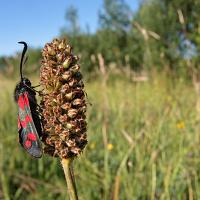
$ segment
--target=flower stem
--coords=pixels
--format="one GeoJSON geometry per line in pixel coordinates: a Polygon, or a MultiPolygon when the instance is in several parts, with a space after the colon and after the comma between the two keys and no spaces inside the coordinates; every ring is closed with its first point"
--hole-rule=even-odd
{"type": "Polygon", "coordinates": [[[62,159],[61,164],[62,162],[62,166],[65,174],[65,177],[67,184],[70,200],[78,200],[78,196],[76,187],[75,182],[73,171],[73,158],[69,158],[67,159],[62,159]]]}

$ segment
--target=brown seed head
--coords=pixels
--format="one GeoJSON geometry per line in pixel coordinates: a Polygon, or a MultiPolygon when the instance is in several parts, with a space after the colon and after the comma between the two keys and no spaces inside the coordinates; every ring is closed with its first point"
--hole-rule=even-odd
{"type": "Polygon", "coordinates": [[[79,59],[77,56],[73,55],[71,46],[67,44],[65,40],[54,39],[51,43],[46,44],[42,52],[43,57],[40,75],[40,82],[44,89],[42,92],[42,98],[41,105],[43,116],[42,122],[44,126],[44,134],[42,140],[45,145],[44,152],[52,156],[58,156],[61,158],[66,158],[76,156],[82,152],[87,143],[86,130],[86,126],[87,126],[85,113],[86,109],[84,86],[81,73],[80,72],[80,65],[77,63],[79,59]]]}

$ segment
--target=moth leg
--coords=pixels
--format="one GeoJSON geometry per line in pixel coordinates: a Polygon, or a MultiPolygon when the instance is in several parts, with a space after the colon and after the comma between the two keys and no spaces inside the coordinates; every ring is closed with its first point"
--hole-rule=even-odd
{"type": "Polygon", "coordinates": [[[40,83],[39,85],[33,86],[32,87],[33,89],[40,86],[40,83]]]}
{"type": "Polygon", "coordinates": [[[40,115],[38,116],[42,117],[42,113],[41,115],[37,109],[36,112],[33,112],[31,113],[37,116],[40,115]]]}
{"type": "MultiPolygon", "coordinates": [[[[29,87],[27,84],[26,87],[35,92],[39,94],[40,95],[41,95],[41,91],[38,91],[33,88],[35,87],[29,87]]],[[[37,87],[37,86],[36,85],[36,87],[37,87]]]]}

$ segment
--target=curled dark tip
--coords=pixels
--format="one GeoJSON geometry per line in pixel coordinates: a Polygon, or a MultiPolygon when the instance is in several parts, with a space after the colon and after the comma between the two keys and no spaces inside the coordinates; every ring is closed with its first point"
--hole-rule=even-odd
{"type": "Polygon", "coordinates": [[[19,41],[21,42],[17,42],[24,45],[24,46],[21,58],[20,65],[20,71],[21,81],[23,79],[22,70],[23,65],[24,61],[23,63],[24,59],[24,57],[28,47],[27,43],[23,41],[19,41]]]}

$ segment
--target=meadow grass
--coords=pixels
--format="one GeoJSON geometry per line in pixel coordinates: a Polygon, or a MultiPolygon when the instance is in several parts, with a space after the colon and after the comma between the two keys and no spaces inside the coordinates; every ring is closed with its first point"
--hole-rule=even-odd
{"type": "MultiPolygon", "coordinates": [[[[106,84],[102,84],[101,76],[85,84],[89,100],[93,104],[88,106],[88,138],[89,142],[87,147],[83,154],[76,159],[74,168],[80,200],[106,200],[111,199],[115,200],[119,199],[123,200],[148,199],[178,199],[182,200],[187,199],[200,199],[199,174],[200,161],[199,157],[200,143],[200,123],[198,115],[195,108],[196,98],[192,84],[181,79],[172,79],[165,75],[153,76],[146,82],[133,82],[121,75],[111,75],[106,84]]],[[[17,111],[16,106],[13,100],[13,92],[16,82],[14,81],[3,79],[0,85],[0,148],[1,152],[0,169],[1,177],[0,198],[18,200],[24,199],[33,200],[39,199],[46,200],[67,199],[67,194],[66,185],[61,165],[59,160],[45,156],[41,159],[37,160],[30,157],[22,149],[18,143],[17,122],[17,111]]]]}

